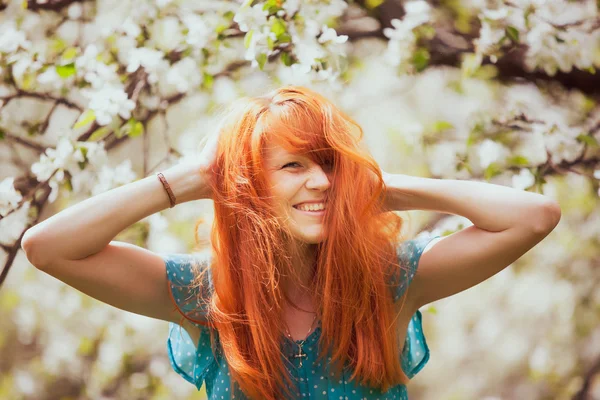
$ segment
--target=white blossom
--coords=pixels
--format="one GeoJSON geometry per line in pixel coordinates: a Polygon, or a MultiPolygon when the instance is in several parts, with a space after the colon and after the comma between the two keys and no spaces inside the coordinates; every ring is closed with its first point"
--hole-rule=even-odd
{"type": "Polygon", "coordinates": [[[478,154],[480,162],[481,167],[485,169],[492,163],[500,160],[508,155],[509,151],[500,144],[490,139],[485,139],[478,147],[478,154]]]}
{"type": "Polygon", "coordinates": [[[518,174],[513,175],[512,180],[512,188],[524,190],[532,186],[535,182],[535,177],[528,168],[522,168],[518,174]]]}
{"type": "Polygon", "coordinates": [[[151,39],[158,49],[167,52],[177,49],[183,41],[184,38],[178,18],[169,16],[161,19],[154,23],[150,29],[151,35],[151,39]]]}
{"type": "Polygon", "coordinates": [[[385,28],[383,31],[384,35],[389,38],[387,50],[384,57],[387,62],[394,66],[399,66],[403,65],[408,72],[411,68],[408,65],[416,49],[416,37],[413,31],[416,27],[424,24],[430,22],[432,18],[429,5],[425,1],[417,0],[405,4],[405,8],[406,14],[402,20],[396,19],[392,19],[391,23],[393,28],[385,28]]]}
{"type": "Polygon", "coordinates": [[[26,37],[25,33],[17,29],[15,21],[8,19],[1,23],[0,24],[0,53],[12,53],[16,52],[19,47],[26,49],[31,49],[32,44],[26,37]]]}
{"type": "Polygon", "coordinates": [[[97,60],[100,52],[96,45],[90,44],[85,48],[84,53],[75,59],[75,64],[78,77],[85,79],[87,82],[91,83],[93,88],[100,88],[106,84],[115,82],[119,82],[119,78],[116,72],[117,68],[117,65],[109,65],[97,60]]]}
{"type": "Polygon", "coordinates": [[[185,42],[191,46],[198,48],[204,48],[213,37],[213,32],[205,21],[205,19],[195,14],[186,14],[181,18],[188,31],[188,32],[185,36],[185,42]]]}
{"type": "Polygon", "coordinates": [[[129,16],[123,23],[121,29],[127,36],[133,38],[137,38],[141,33],[141,29],[139,25],[131,18],[129,16]]]}
{"type": "Polygon", "coordinates": [[[88,90],[82,93],[90,99],[88,107],[94,111],[97,123],[100,125],[106,125],[110,123],[114,117],[118,115],[124,119],[129,119],[131,116],[131,112],[135,107],[135,103],[129,98],[123,88],[113,85],[106,85],[98,90],[88,90]]]}
{"type": "Polygon", "coordinates": [[[253,29],[261,29],[267,22],[268,11],[263,10],[263,3],[258,3],[251,7],[247,4],[251,3],[247,0],[244,5],[238,9],[238,10],[232,20],[238,24],[239,28],[242,32],[247,32],[253,29]]]}
{"type": "Polygon", "coordinates": [[[328,28],[325,24],[322,29],[322,33],[318,40],[322,44],[330,42],[333,44],[340,44],[344,43],[348,40],[348,36],[344,35],[338,36],[336,31],[332,28],[328,28]]]}
{"type": "Polygon", "coordinates": [[[168,83],[174,85],[178,91],[178,92],[183,93],[195,88],[202,82],[202,76],[201,72],[193,59],[189,58],[185,58],[172,65],[172,66],[168,71],[166,77],[168,83]]]}
{"type": "Polygon", "coordinates": [[[54,89],[58,89],[63,86],[62,79],[57,73],[55,68],[50,67],[36,77],[37,81],[40,85],[46,85],[54,89]]]}
{"type": "Polygon", "coordinates": [[[83,6],[79,3],[77,2],[73,2],[75,3],[70,4],[67,10],[68,17],[73,20],[80,19],[83,14],[83,6]]]}
{"type": "Polygon", "coordinates": [[[16,208],[18,204],[22,199],[22,195],[14,188],[14,177],[8,177],[3,180],[0,184],[0,216],[4,216],[10,211],[16,208]]]}
{"type": "Polygon", "coordinates": [[[114,168],[105,165],[101,167],[98,173],[98,182],[92,190],[92,194],[95,195],[134,181],[136,179],[136,175],[133,171],[131,161],[130,159],[126,159],[114,168]]]}
{"type": "Polygon", "coordinates": [[[282,6],[282,7],[285,11],[287,15],[293,15],[299,10],[300,6],[300,0],[285,0],[282,6]]]}
{"type": "Polygon", "coordinates": [[[168,64],[164,57],[164,53],[158,50],[143,47],[134,49],[129,53],[129,57],[127,63],[127,72],[131,73],[136,71],[140,66],[144,67],[145,71],[149,74],[148,79],[150,83],[156,83],[158,79],[158,73],[166,69],[168,64]]]}
{"type": "Polygon", "coordinates": [[[17,240],[26,227],[29,221],[28,214],[31,203],[27,200],[22,206],[4,217],[5,218],[0,219],[0,243],[12,243],[17,240]]]}

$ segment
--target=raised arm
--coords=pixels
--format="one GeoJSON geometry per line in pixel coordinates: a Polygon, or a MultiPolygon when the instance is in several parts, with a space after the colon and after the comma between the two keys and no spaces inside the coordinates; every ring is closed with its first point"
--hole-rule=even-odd
{"type": "MultiPolygon", "coordinates": [[[[112,240],[117,234],[132,224],[170,206],[169,197],[158,178],[153,175],[94,196],[68,208],[29,229],[23,237],[22,246],[28,259],[34,266],[73,287],[101,301],[124,310],[169,321],[179,320],[180,314],[175,310],[169,295],[163,257],[144,248],[112,240]]],[[[179,164],[162,172],[174,193],[178,203],[209,197],[205,183],[205,179],[196,166],[187,163],[179,164]]]]}
{"type": "Polygon", "coordinates": [[[464,216],[475,224],[445,237],[431,241],[423,251],[413,282],[409,290],[409,300],[417,307],[453,295],[478,284],[496,274],[519,258],[538,243],[552,231],[560,220],[561,212],[559,205],[551,199],[542,195],[498,185],[473,181],[423,178],[397,174],[387,174],[385,178],[387,187],[386,200],[391,209],[399,210],[422,209],[464,216]]]}

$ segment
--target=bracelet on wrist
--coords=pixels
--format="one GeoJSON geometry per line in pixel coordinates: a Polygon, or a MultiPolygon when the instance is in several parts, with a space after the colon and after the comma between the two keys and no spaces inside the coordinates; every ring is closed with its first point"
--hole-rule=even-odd
{"type": "Polygon", "coordinates": [[[159,172],[155,175],[158,177],[167,193],[169,197],[170,204],[170,208],[173,208],[176,204],[176,199],[174,194],[170,187],[170,186],[167,181],[163,174],[159,172]]]}

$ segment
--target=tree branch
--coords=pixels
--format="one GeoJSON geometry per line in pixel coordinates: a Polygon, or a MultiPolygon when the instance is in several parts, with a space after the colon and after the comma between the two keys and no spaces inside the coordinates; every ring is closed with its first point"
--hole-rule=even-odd
{"type": "MultiPolygon", "coordinates": [[[[541,71],[529,72],[525,67],[523,62],[526,46],[518,46],[509,51],[494,64],[487,58],[483,60],[483,65],[490,64],[496,65],[499,73],[497,79],[507,82],[522,80],[534,82],[541,81],[553,81],[561,83],[564,87],[577,89],[587,94],[598,94],[600,90],[600,74],[593,74],[589,72],[575,69],[568,73],[558,72],[552,77],[541,71]]],[[[435,27],[436,33],[435,37],[429,42],[428,46],[431,57],[429,65],[443,65],[459,67],[461,63],[461,57],[465,53],[474,51],[473,40],[477,36],[461,33],[455,30],[451,24],[443,21],[437,23],[435,27]]],[[[384,28],[393,28],[391,23],[392,19],[402,19],[405,13],[400,0],[386,0],[378,7],[374,11],[366,10],[369,14],[379,22],[379,27],[371,30],[358,30],[356,24],[352,24],[350,20],[344,21],[338,30],[339,34],[349,35],[349,40],[358,40],[371,37],[387,39],[383,33],[384,28]]],[[[478,32],[479,26],[473,26],[470,32],[478,32]]],[[[364,1],[358,1],[359,4],[366,8],[364,1]]]]}

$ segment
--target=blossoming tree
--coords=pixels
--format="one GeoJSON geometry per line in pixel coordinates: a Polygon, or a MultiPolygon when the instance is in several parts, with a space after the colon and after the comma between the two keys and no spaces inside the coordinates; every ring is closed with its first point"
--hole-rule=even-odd
{"type": "MultiPolygon", "coordinates": [[[[214,111],[238,96],[262,93],[265,87],[290,83],[311,86],[326,93],[363,125],[368,146],[385,170],[457,179],[480,179],[557,197],[564,209],[560,228],[515,265],[478,287],[427,308],[426,329],[431,332],[432,362],[414,382],[414,394],[423,398],[589,398],[599,391],[600,332],[597,249],[600,230],[599,186],[600,92],[600,20],[597,1],[536,0],[443,2],[367,0],[346,3],[340,0],[195,1],[177,0],[139,1],[0,0],[0,231],[1,263],[0,320],[4,321],[0,335],[0,370],[14,379],[0,380],[0,395],[40,399],[85,396],[95,398],[147,398],[167,392],[182,398],[192,393],[169,368],[162,341],[155,337],[157,322],[99,304],[29,266],[19,247],[23,232],[41,219],[75,202],[151,174],[183,158],[194,157],[199,140],[215,126],[214,111]],[[446,370],[454,365],[464,373],[458,379],[446,370]]],[[[119,237],[158,251],[190,251],[194,218],[211,218],[211,205],[200,202],[157,213],[134,225],[119,237]]],[[[470,221],[454,216],[442,215],[426,223],[432,233],[443,234],[464,228],[470,221]]],[[[206,242],[207,231],[197,233],[206,242]]]]}

